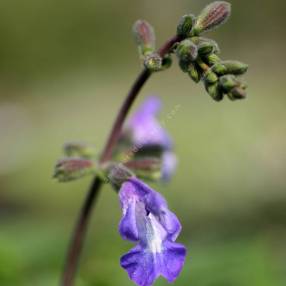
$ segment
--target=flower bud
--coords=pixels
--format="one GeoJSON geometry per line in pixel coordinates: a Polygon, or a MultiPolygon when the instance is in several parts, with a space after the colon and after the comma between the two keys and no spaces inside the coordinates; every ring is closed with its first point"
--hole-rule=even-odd
{"type": "Polygon", "coordinates": [[[198,48],[199,50],[201,46],[201,49],[209,47],[208,48],[210,51],[211,47],[209,46],[212,46],[212,50],[211,51],[207,53],[202,50],[201,52],[199,51],[200,54],[216,53],[216,54],[220,53],[220,50],[218,45],[217,42],[211,39],[204,37],[196,37],[196,36],[191,38],[194,43],[198,46],[198,48]]]}
{"type": "Polygon", "coordinates": [[[96,172],[95,164],[93,161],[85,159],[77,158],[65,158],[63,159],[58,161],[58,162],[55,167],[55,171],[53,177],[57,179],[60,182],[65,182],[77,179],[87,175],[95,174],[96,172]]]}
{"type": "Polygon", "coordinates": [[[204,41],[206,42],[201,42],[198,46],[198,52],[200,55],[204,55],[209,54],[214,52],[214,48],[212,44],[213,43],[208,42],[204,41]]]}
{"type": "Polygon", "coordinates": [[[209,70],[205,72],[204,78],[203,78],[206,83],[211,84],[212,84],[218,81],[218,78],[216,74],[210,69],[209,70]]]}
{"type": "Polygon", "coordinates": [[[198,52],[197,47],[191,40],[187,39],[179,43],[176,50],[177,57],[181,60],[187,63],[188,62],[195,61],[198,55],[198,52]]]}
{"type": "Polygon", "coordinates": [[[228,92],[229,91],[235,87],[236,87],[240,84],[234,75],[224,75],[219,78],[219,81],[220,85],[224,91],[228,92]]]}
{"type": "Polygon", "coordinates": [[[137,20],[133,26],[133,32],[136,44],[137,44],[139,50],[140,56],[145,56],[155,51],[155,33],[153,28],[147,21],[143,20],[137,20]]]}
{"type": "Polygon", "coordinates": [[[238,87],[233,88],[228,94],[227,94],[230,100],[235,100],[242,99],[246,98],[246,93],[244,89],[238,86],[238,87]]]}
{"type": "Polygon", "coordinates": [[[204,58],[209,65],[213,65],[219,62],[220,62],[220,58],[215,54],[214,53],[204,56],[204,58]]]}
{"type": "Polygon", "coordinates": [[[96,155],[95,148],[83,142],[67,142],[63,147],[65,155],[69,157],[74,157],[78,156],[84,158],[88,158],[86,159],[92,158],[96,155]]]}
{"type": "Polygon", "coordinates": [[[190,64],[188,71],[188,73],[191,79],[196,83],[198,83],[200,80],[202,76],[201,72],[198,70],[194,64],[190,64]]]}
{"type": "Polygon", "coordinates": [[[223,64],[226,68],[226,73],[228,74],[241,75],[245,73],[248,69],[248,65],[244,63],[237,61],[231,60],[227,60],[229,61],[222,61],[221,64],[223,64]]]}
{"type": "Polygon", "coordinates": [[[205,86],[208,93],[215,101],[221,101],[223,98],[223,93],[220,88],[218,83],[217,82],[213,84],[206,84],[205,86]]]}
{"type": "Polygon", "coordinates": [[[221,63],[217,63],[213,65],[211,69],[212,69],[212,71],[219,75],[222,75],[226,73],[227,72],[227,68],[221,63]]]}
{"type": "Polygon", "coordinates": [[[194,15],[189,14],[191,15],[186,15],[182,16],[177,27],[177,35],[183,38],[184,38],[188,37],[192,29],[195,17],[194,16],[194,15]]]}
{"type": "Polygon", "coordinates": [[[162,68],[162,59],[159,54],[155,53],[152,54],[148,55],[147,55],[144,60],[144,65],[148,70],[153,71],[160,71],[162,68]]]}
{"type": "Polygon", "coordinates": [[[219,26],[225,22],[229,18],[231,10],[231,6],[230,3],[223,1],[215,1],[204,8],[198,17],[194,27],[194,33],[197,35],[203,32],[211,30],[218,27],[219,26]]]}

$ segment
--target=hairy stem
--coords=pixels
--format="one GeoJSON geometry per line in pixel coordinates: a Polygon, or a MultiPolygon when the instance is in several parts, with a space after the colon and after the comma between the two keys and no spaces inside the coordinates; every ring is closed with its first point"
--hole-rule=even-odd
{"type": "MultiPolygon", "coordinates": [[[[93,207],[100,190],[102,184],[102,180],[96,176],[87,194],[86,198],[79,215],[74,231],[68,251],[62,279],[62,286],[70,286],[74,285],[75,276],[79,260],[90,217],[93,207]]],[[[100,163],[104,163],[111,159],[113,150],[120,136],[124,122],[137,96],[147,80],[151,77],[151,72],[144,68],[137,78],[126,98],[121,107],[104,148],[100,159],[100,163]]],[[[177,35],[171,38],[157,51],[160,56],[163,57],[168,53],[175,43],[181,40],[177,35]]]]}

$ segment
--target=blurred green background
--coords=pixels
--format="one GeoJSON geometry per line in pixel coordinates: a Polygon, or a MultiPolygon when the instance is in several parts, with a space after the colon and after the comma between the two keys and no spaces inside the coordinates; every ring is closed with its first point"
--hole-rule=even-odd
{"type": "MultiPolygon", "coordinates": [[[[101,0],[1,0],[0,5],[0,190],[0,286],[47,286],[58,285],[66,249],[74,222],[91,179],[87,178],[68,184],[59,184],[51,179],[55,162],[61,155],[61,146],[65,141],[83,140],[94,144],[100,152],[118,108],[140,68],[136,49],[130,32],[133,22],[139,18],[147,19],[156,27],[158,44],[174,33],[177,22],[181,15],[191,12],[198,13],[209,1],[187,0],[125,0],[121,1],[101,0]]],[[[226,25],[208,35],[219,42],[224,59],[238,59],[251,65],[246,78],[249,84],[247,100],[239,102],[224,101],[218,104],[208,97],[201,84],[196,85],[174,65],[170,70],[153,76],[144,89],[137,104],[148,94],[158,94],[164,101],[163,120],[176,105],[182,106],[172,119],[167,121],[167,128],[176,141],[176,150],[180,161],[176,175],[170,185],[154,186],[164,194],[182,222],[183,230],[179,240],[187,245],[189,251],[185,267],[175,285],[216,286],[284,286],[286,282],[286,150],[286,125],[285,70],[285,1],[256,1],[231,1],[233,10],[232,17],[226,25]]],[[[92,219],[81,263],[77,285],[86,286],[133,285],[119,265],[119,257],[132,246],[118,236],[117,227],[121,213],[116,195],[106,186],[101,195],[92,219]]],[[[155,285],[167,285],[164,279],[159,279],[155,285]]]]}

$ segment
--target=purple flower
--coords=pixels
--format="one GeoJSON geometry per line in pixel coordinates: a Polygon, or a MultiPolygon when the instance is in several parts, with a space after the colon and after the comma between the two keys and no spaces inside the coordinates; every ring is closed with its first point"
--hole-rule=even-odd
{"type": "Polygon", "coordinates": [[[170,211],[164,198],[141,181],[135,177],[130,177],[122,186],[119,193],[120,200],[123,212],[123,216],[120,222],[119,231],[122,237],[127,240],[139,243],[126,254],[121,257],[121,266],[127,271],[130,278],[137,284],[141,286],[149,286],[161,275],[170,282],[174,281],[179,274],[183,266],[185,260],[186,250],[184,246],[174,242],[181,231],[181,225],[175,214],[170,211]]]}
{"type": "Polygon", "coordinates": [[[162,167],[161,171],[162,173],[161,180],[167,181],[170,179],[176,168],[177,162],[176,156],[172,151],[173,147],[173,143],[171,138],[165,129],[161,125],[157,118],[158,113],[160,112],[161,106],[161,100],[157,97],[154,96],[147,98],[131,118],[128,122],[126,130],[126,134],[130,136],[132,145],[137,146],[138,152],[134,155],[142,157],[142,155],[149,157],[149,154],[159,154],[162,163],[162,167]]]}
{"type": "Polygon", "coordinates": [[[130,131],[133,143],[137,146],[141,147],[152,146],[159,146],[166,150],[170,150],[173,145],[172,141],[169,135],[164,128],[163,129],[156,117],[160,111],[161,107],[161,100],[157,97],[154,96],[147,98],[128,122],[127,129],[130,131]]]}

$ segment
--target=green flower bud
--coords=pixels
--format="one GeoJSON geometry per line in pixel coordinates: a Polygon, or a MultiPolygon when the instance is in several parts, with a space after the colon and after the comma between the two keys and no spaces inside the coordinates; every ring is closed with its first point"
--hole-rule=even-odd
{"type": "Polygon", "coordinates": [[[213,54],[215,53],[204,56],[204,58],[209,65],[213,65],[219,62],[220,62],[220,58],[215,54],[213,54]]]}
{"type": "Polygon", "coordinates": [[[200,55],[204,55],[209,54],[214,52],[214,48],[212,44],[213,43],[207,42],[201,42],[198,46],[198,52],[200,55]]]}
{"type": "MultiPolygon", "coordinates": [[[[202,47],[200,48],[208,47],[208,49],[211,49],[209,46],[212,46],[212,51],[210,52],[215,53],[220,53],[220,50],[218,44],[214,40],[204,37],[195,37],[197,36],[191,38],[191,39],[198,47],[199,50],[201,45],[202,47]]],[[[207,54],[209,53],[204,53],[203,49],[201,52],[199,51],[200,54],[207,54]]]]}
{"type": "Polygon", "coordinates": [[[208,93],[215,101],[221,101],[223,98],[223,93],[220,88],[218,83],[217,82],[213,84],[206,84],[205,86],[208,93]]]}
{"type": "Polygon", "coordinates": [[[83,142],[67,142],[63,147],[65,155],[69,157],[73,157],[78,156],[84,158],[88,158],[86,159],[93,158],[96,154],[96,152],[94,147],[87,144],[83,142]]]}
{"type": "Polygon", "coordinates": [[[201,72],[198,70],[194,64],[191,64],[189,67],[188,73],[191,79],[196,83],[198,83],[200,80],[202,76],[201,72]]]}
{"type": "Polygon", "coordinates": [[[65,182],[77,179],[87,175],[95,174],[96,173],[96,169],[95,164],[93,161],[85,159],[77,158],[66,158],[59,161],[58,162],[55,167],[55,171],[53,177],[57,179],[60,182],[65,182]]]}
{"type": "Polygon", "coordinates": [[[231,74],[240,75],[245,73],[248,69],[248,65],[244,63],[237,61],[231,60],[227,60],[229,61],[222,61],[221,64],[223,64],[226,68],[226,73],[231,74]]]}
{"type": "Polygon", "coordinates": [[[182,16],[177,27],[177,35],[183,38],[184,38],[188,37],[190,33],[193,26],[194,21],[195,17],[196,16],[189,14],[191,15],[186,15],[182,16]]]}
{"type": "Polygon", "coordinates": [[[226,73],[227,72],[227,68],[221,63],[217,63],[213,65],[211,69],[212,69],[212,71],[219,75],[222,75],[226,73]]]}
{"type": "Polygon", "coordinates": [[[160,55],[156,53],[152,53],[154,54],[147,55],[144,60],[144,66],[151,71],[160,71],[162,68],[162,59],[160,55]]]}
{"type": "Polygon", "coordinates": [[[216,74],[210,69],[209,70],[205,72],[203,80],[207,83],[210,84],[216,83],[218,80],[218,78],[216,74]]]}
{"type": "Polygon", "coordinates": [[[196,35],[206,31],[212,30],[216,28],[225,22],[229,18],[231,10],[231,6],[230,3],[222,1],[215,1],[204,8],[198,17],[193,30],[196,35]]]}
{"type": "Polygon", "coordinates": [[[133,26],[133,32],[136,44],[137,44],[140,56],[143,57],[149,54],[154,52],[155,48],[155,33],[153,28],[147,21],[143,20],[137,20],[133,26]]]}
{"type": "Polygon", "coordinates": [[[246,93],[244,89],[238,86],[239,87],[233,87],[235,88],[231,89],[229,93],[227,94],[230,100],[235,100],[242,99],[246,98],[246,93]]]}
{"type": "Polygon", "coordinates": [[[240,84],[234,75],[224,75],[219,78],[219,81],[220,85],[224,91],[228,92],[229,91],[235,87],[236,87],[240,84]]]}
{"type": "Polygon", "coordinates": [[[185,62],[190,62],[195,61],[198,55],[198,52],[197,47],[191,40],[187,39],[182,41],[181,41],[177,47],[176,51],[177,57],[181,60],[185,62]]]}

